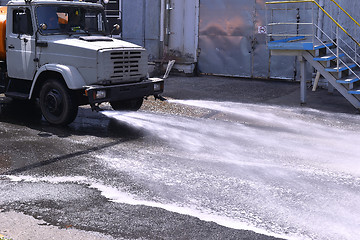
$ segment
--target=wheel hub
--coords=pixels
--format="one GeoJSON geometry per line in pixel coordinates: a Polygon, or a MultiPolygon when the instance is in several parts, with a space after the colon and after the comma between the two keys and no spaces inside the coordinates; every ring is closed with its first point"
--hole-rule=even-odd
{"type": "Polygon", "coordinates": [[[61,108],[62,101],[62,97],[60,93],[57,90],[53,89],[50,91],[49,91],[47,95],[45,100],[46,106],[49,112],[53,114],[60,114],[62,109],[61,108]]]}

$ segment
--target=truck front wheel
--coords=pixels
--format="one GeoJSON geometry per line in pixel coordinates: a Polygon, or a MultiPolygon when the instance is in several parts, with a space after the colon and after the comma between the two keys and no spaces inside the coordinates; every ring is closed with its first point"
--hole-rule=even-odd
{"type": "Polygon", "coordinates": [[[135,99],[120,101],[110,102],[111,105],[114,110],[118,110],[119,111],[123,110],[136,111],[140,109],[143,103],[143,98],[137,98],[139,99],[135,99]]]}
{"type": "Polygon", "coordinates": [[[56,80],[52,79],[47,81],[42,87],[40,91],[40,100],[39,100],[42,113],[45,119],[50,123],[56,125],[66,125],[72,122],[76,118],[78,110],[78,105],[75,98],[71,93],[69,89],[60,82],[56,80]]]}

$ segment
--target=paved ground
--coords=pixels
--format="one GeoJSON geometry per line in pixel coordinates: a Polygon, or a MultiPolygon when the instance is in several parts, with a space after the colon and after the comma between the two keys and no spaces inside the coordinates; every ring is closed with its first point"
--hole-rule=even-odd
{"type": "MultiPolygon", "coordinates": [[[[260,103],[291,107],[300,107],[300,90],[298,82],[290,82],[267,80],[242,79],[226,77],[219,77],[211,76],[209,77],[203,76],[201,77],[188,78],[180,77],[171,77],[166,83],[166,95],[179,99],[195,99],[204,100],[229,101],[247,103],[260,103]]],[[[330,94],[327,89],[319,88],[314,93],[309,83],[307,94],[307,104],[303,107],[332,112],[347,113],[354,114],[358,111],[343,97],[336,91],[330,94]]]]}
{"type": "Polygon", "coordinates": [[[166,89],[164,96],[172,101],[165,103],[148,99],[139,113],[122,113],[110,111],[101,114],[91,112],[89,108],[82,108],[74,123],[65,128],[50,127],[33,109],[17,105],[7,105],[0,116],[0,141],[2,148],[0,155],[0,234],[15,240],[31,239],[42,236],[47,239],[99,239],[272,239],[276,238],[299,239],[351,239],[358,234],[360,173],[355,139],[360,126],[355,109],[337,93],[329,94],[324,89],[312,94],[309,88],[308,105],[300,107],[299,102],[299,84],[276,81],[263,81],[204,76],[195,78],[173,77],[166,80],[166,89]],[[343,149],[344,141],[349,144],[343,149]]]}

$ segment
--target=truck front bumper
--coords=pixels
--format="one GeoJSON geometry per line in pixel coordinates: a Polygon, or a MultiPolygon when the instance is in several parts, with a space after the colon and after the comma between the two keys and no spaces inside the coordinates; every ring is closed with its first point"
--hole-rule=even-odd
{"type": "Polygon", "coordinates": [[[164,80],[159,78],[150,78],[140,82],[115,85],[104,86],[100,85],[95,85],[87,86],[85,90],[85,94],[88,98],[90,104],[93,109],[96,109],[96,105],[105,102],[111,102],[128,100],[141,98],[153,95],[156,96],[162,93],[164,89],[164,80]]]}

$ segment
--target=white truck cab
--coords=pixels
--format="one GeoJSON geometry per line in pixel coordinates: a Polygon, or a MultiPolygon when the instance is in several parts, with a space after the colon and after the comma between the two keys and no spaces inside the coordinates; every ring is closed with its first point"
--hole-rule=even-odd
{"type": "Polygon", "coordinates": [[[140,108],[144,97],[151,95],[158,96],[163,90],[164,83],[162,79],[148,79],[147,74],[147,55],[145,49],[134,44],[116,39],[111,37],[111,30],[108,26],[102,5],[94,3],[66,1],[43,1],[10,1],[7,5],[6,28],[5,39],[0,40],[5,41],[6,57],[1,63],[1,70],[6,72],[0,81],[2,91],[9,97],[29,100],[38,99],[42,113],[46,120],[55,125],[65,125],[70,123],[75,119],[79,105],[90,104],[93,110],[98,109],[98,105],[103,102],[109,102],[115,110],[136,110],[140,108]]]}

